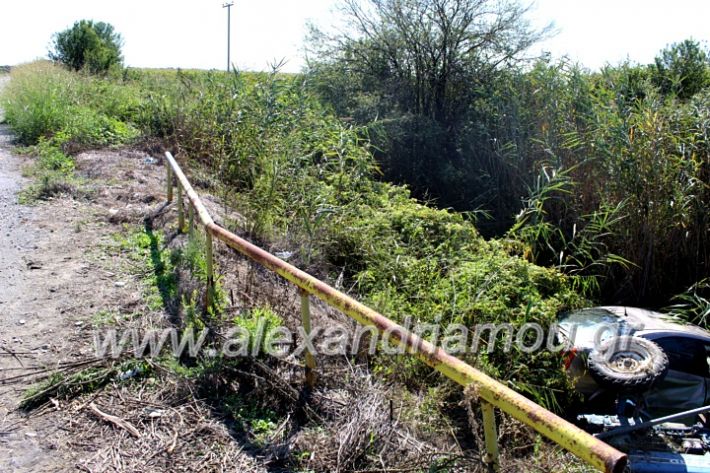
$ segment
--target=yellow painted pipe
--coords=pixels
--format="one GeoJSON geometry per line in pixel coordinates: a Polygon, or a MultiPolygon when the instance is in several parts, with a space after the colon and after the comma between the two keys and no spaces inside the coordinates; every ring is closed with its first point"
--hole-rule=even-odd
{"type": "Polygon", "coordinates": [[[393,343],[402,345],[408,351],[455,382],[467,388],[471,386],[481,399],[498,408],[537,431],[597,469],[609,473],[620,473],[624,471],[628,456],[605,443],[457,358],[450,355],[386,317],[316,278],[215,224],[171,154],[166,152],[167,160],[188,198],[192,202],[201,222],[210,234],[251,259],[285,278],[307,293],[319,298],[327,304],[341,311],[363,325],[372,326],[388,336],[393,343]]]}
{"type": "Polygon", "coordinates": [[[202,225],[206,225],[213,222],[213,221],[207,210],[201,202],[198,195],[194,190],[171,153],[166,152],[165,155],[167,161],[178,181],[178,187],[184,189],[186,197],[190,200],[195,210],[202,225]]]}
{"type": "Polygon", "coordinates": [[[486,452],[485,459],[490,471],[491,470],[496,473],[500,472],[500,465],[498,443],[498,436],[495,415],[495,411],[492,405],[485,401],[481,401],[481,406],[484,428],[484,440],[486,452]]]}
{"type": "Polygon", "coordinates": [[[323,282],[260,248],[215,224],[207,226],[215,237],[261,265],[275,272],[305,291],[324,301],[364,325],[373,326],[390,337],[391,342],[403,345],[406,351],[414,355],[452,380],[465,387],[473,385],[481,399],[500,409],[553,441],[599,470],[611,473],[619,473],[623,471],[627,461],[626,455],[598,439],[464,362],[450,355],[391,320],[323,282]]]}

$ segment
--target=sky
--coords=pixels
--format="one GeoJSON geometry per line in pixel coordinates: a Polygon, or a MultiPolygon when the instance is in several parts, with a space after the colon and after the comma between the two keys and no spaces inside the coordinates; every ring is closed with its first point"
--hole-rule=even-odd
{"type": "MultiPolygon", "coordinates": [[[[124,38],[123,54],[127,65],[138,67],[226,68],[227,12],[222,6],[223,1],[207,0],[128,0],[116,1],[94,0],[4,0],[0,5],[0,65],[14,65],[46,56],[52,33],[68,28],[79,18],[110,22],[124,38]]],[[[549,51],[555,57],[565,56],[595,70],[608,63],[616,64],[626,59],[648,64],[660,50],[669,44],[690,37],[710,45],[710,0],[536,0],[528,18],[538,27],[553,21],[557,35],[535,46],[530,52],[549,51]]],[[[336,0],[233,0],[231,58],[239,69],[264,70],[284,58],[287,62],[282,70],[290,72],[299,71],[304,63],[302,48],[308,20],[327,28],[337,23],[336,0]]]]}

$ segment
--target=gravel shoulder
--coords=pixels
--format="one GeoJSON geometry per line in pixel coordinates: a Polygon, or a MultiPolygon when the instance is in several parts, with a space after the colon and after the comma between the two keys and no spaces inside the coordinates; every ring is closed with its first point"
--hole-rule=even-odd
{"type": "MultiPolygon", "coordinates": [[[[88,182],[92,198],[76,199],[70,195],[62,195],[27,205],[20,202],[22,192],[32,181],[22,174],[33,158],[15,154],[11,134],[7,125],[0,125],[0,472],[87,471],[82,466],[86,452],[78,453],[76,433],[72,425],[81,416],[90,418],[90,413],[78,415],[76,407],[55,402],[50,406],[27,413],[17,408],[25,392],[36,380],[31,373],[93,357],[94,353],[92,323],[97,314],[140,309],[142,303],[140,281],[121,272],[123,262],[105,251],[112,238],[133,215],[139,222],[149,205],[141,202],[131,204],[144,178],[128,174],[121,176],[129,180],[107,185],[103,178],[88,182]]],[[[83,160],[86,174],[91,174],[107,160],[132,170],[145,165],[146,153],[114,150],[105,152],[88,152],[76,157],[83,160]]],[[[8,78],[0,76],[0,89],[8,78]]],[[[145,188],[140,195],[149,194],[151,189],[145,188]]],[[[120,172],[113,166],[110,172],[120,172]]]]}
{"type": "Polygon", "coordinates": [[[31,182],[21,174],[29,159],[12,153],[11,136],[5,124],[0,126],[0,472],[76,471],[72,462],[71,436],[67,434],[67,419],[60,417],[61,406],[56,406],[55,412],[45,410],[27,414],[17,409],[23,394],[33,383],[32,377],[20,378],[38,370],[86,358],[92,353],[91,337],[88,331],[92,315],[103,308],[109,308],[121,301],[135,300],[135,289],[115,287],[113,276],[97,252],[104,238],[106,220],[101,217],[105,212],[97,205],[63,196],[31,205],[24,205],[19,202],[20,192],[31,182]]]}
{"type": "MultiPolygon", "coordinates": [[[[18,193],[28,182],[21,174],[22,159],[10,152],[12,135],[6,125],[0,125],[0,380],[30,372],[29,368],[54,349],[61,350],[63,337],[58,337],[65,327],[65,321],[55,316],[59,308],[47,295],[50,287],[57,288],[71,269],[63,267],[56,258],[39,257],[42,249],[53,244],[44,229],[46,225],[40,210],[18,204],[18,193]]],[[[57,449],[57,436],[61,434],[57,425],[41,417],[30,417],[20,414],[16,409],[22,390],[20,385],[6,386],[0,385],[0,470],[20,472],[41,471],[61,471],[67,463],[57,449]]],[[[9,76],[0,76],[0,90],[7,81],[9,76]]]]}
{"type": "MultiPolygon", "coordinates": [[[[75,274],[77,267],[71,252],[65,254],[66,244],[54,250],[57,240],[53,227],[58,227],[55,215],[48,215],[47,210],[18,204],[18,193],[27,183],[21,172],[22,160],[8,150],[10,134],[3,125],[0,129],[0,223],[0,370],[2,379],[24,374],[43,360],[68,355],[61,351],[66,348],[69,327],[68,300],[64,297],[55,298],[54,293],[67,290],[67,283],[75,274]]],[[[61,471],[65,466],[65,461],[58,449],[62,433],[60,428],[45,417],[31,417],[23,415],[15,410],[23,392],[23,384],[8,386],[0,385],[0,470],[20,472],[41,471],[61,471]]]]}

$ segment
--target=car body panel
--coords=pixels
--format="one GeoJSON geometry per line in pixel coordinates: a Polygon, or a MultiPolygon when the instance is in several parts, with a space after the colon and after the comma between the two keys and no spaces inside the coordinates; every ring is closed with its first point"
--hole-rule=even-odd
{"type": "MultiPolygon", "coordinates": [[[[665,377],[644,395],[646,409],[651,417],[660,417],[678,412],[706,406],[707,390],[707,378],[694,375],[670,369],[665,377]]],[[[690,419],[691,423],[695,419],[690,419]]]]}
{"type": "Polygon", "coordinates": [[[631,473],[710,473],[710,452],[703,455],[686,454],[663,452],[656,452],[634,451],[629,454],[629,469],[631,473]]]}
{"type": "Polygon", "coordinates": [[[593,349],[596,342],[600,342],[614,335],[636,335],[651,339],[678,334],[710,343],[710,332],[696,326],[684,323],[681,319],[665,314],[644,309],[620,306],[603,306],[574,311],[564,315],[560,322],[560,331],[573,346],[585,349],[593,349]],[[595,338],[602,325],[610,328],[604,331],[598,339],[595,338]],[[572,326],[576,326],[576,330],[572,330],[572,326]]]}

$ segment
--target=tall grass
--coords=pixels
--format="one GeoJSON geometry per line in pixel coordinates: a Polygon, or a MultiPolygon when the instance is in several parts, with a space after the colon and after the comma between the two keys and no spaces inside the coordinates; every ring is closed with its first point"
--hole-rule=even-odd
{"type": "Polygon", "coordinates": [[[12,68],[10,82],[3,94],[3,106],[7,120],[20,143],[26,145],[35,145],[42,139],[54,139],[60,146],[70,142],[77,145],[96,146],[124,143],[137,136],[137,131],[129,121],[138,105],[135,94],[123,87],[119,87],[107,80],[72,73],[49,62],[41,61],[12,68]]]}
{"type": "Polygon", "coordinates": [[[518,213],[507,232],[526,243],[526,254],[539,264],[557,267],[576,278],[584,290],[603,302],[663,307],[675,293],[710,275],[710,219],[710,90],[702,90],[688,100],[662,94],[652,83],[644,66],[625,64],[592,74],[572,65],[545,60],[528,71],[503,74],[475,106],[482,124],[471,130],[465,145],[471,149],[471,159],[490,179],[481,183],[483,189],[496,187],[486,195],[499,224],[504,221],[499,212],[518,213]],[[523,210],[518,214],[519,200],[523,195],[523,210]]]}
{"type": "Polygon", "coordinates": [[[137,105],[136,91],[116,85],[108,80],[72,73],[45,60],[12,68],[10,83],[2,93],[2,106],[5,111],[5,117],[20,144],[31,146],[38,159],[32,171],[37,176],[37,183],[29,188],[24,195],[27,199],[46,198],[58,193],[76,191],[73,179],[74,162],[72,154],[86,148],[127,143],[139,137],[139,130],[129,121],[137,105]]]}

